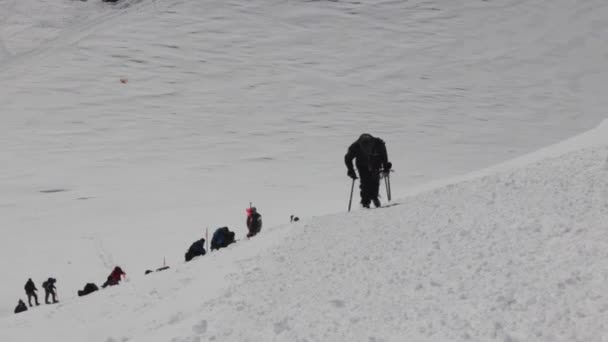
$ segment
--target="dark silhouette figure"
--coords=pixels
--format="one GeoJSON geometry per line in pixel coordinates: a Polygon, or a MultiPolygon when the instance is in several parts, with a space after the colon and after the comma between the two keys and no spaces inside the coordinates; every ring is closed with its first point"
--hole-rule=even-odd
{"type": "Polygon", "coordinates": [[[299,218],[297,216],[293,215],[290,216],[290,221],[291,223],[296,222],[300,221],[299,220],[299,218]]]}
{"type": "Polygon", "coordinates": [[[216,229],[213,235],[211,243],[211,250],[217,250],[221,248],[224,248],[231,244],[235,242],[235,233],[229,230],[227,226],[216,229]]]}
{"type": "Polygon", "coordinates": [[[92,283],[88,283],[84,286],[83,290],[78,290],[78,296],[85,296],[89,294],[99,290],[99,289],[96,284],[92,283]]]}
{"type": "Polygon", "coordinates": [[[205,240],[206,239],[202,238],[200,240],[196,241],[192,244],[188,250],[185,255],[185,260],[186,262],[190,261],[195,257],[199,256],[203,256],[206,254],[205,245],[205,240]]]}
{"type": "Polygon", "coordinates": [[[258,213],[256,207],[251,207],[246,209],[247,216],[246,225],[247,223],[248,232],[247,237],[249,238],[254,236],[260,232],[262,228],[262,219],[261,214],[258,213]]]}
{"type": "Polygon", "coordinates": [[[31,299],[34,298],[35,300],[35,305],[39,305],[38,298],[36,293],[37,289],[31,278],[29,278],[24,287],[28,299],[28,303],[30,307],[32,306],[31,299]]]}
{"type": "Polygon", "coordinates": [[[364,208],[369,208],[372,201],[376,207],[380,207],[379,192],[380,179],[381,173],[389,173],[392,166],[388,159],[385,143],[382,139],[374,137],[369,134],[362,134],[349,148],[345,158],[345,163],[348,171],[347,175],[353,179],[357,178],[353,165],[353,159],[356,159],[355,164],[359,172],[361,204],[364,208]]]}
{"type": "Polygon", "coordinates": [[[57,303],[56,294],[56,286],[55,288],[56,279],[49,277],[42,285],[45,291],[45,303],[47,304],[51,304],[49,301],[49,297],[52,297],[52,303],[57,303]]]}
{"type": "Polygon", "coordinates": [[[20,299],[19,298],[18,304],[14,310],[15,315],[16,314],[22,312],[27,311],[28,309],[25,303],[20,299]]]}
{"type": "Polygon", "coordinates": [[[111,286],[118,285],[119,283],[126,274],[119,266],[116,266],[111,273],[107,278],[106,282],[102,285],[102,288],[106,288],[107,286],[111,286]]]}

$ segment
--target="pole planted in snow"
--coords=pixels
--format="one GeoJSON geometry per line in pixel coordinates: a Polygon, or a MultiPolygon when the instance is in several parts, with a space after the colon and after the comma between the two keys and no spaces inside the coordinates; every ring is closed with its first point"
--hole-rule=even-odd
{"type": "Polygon", "coordinates": [[[352,181],[350,195],[349,203],[348,208],[348,212],[352,211],[351,210],[352,200],[354,188],[355,180],[353,177],[352,181]]]}

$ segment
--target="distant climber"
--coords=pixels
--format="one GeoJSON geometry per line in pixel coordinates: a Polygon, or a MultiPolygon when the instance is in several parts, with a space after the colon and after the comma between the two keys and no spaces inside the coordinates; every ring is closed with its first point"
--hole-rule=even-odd
{"type": "Polygon", "coordinates": [[[190,261],[195,257],[199,256],[203,256],[206,254],[205,245],[205,238],[200,238],[202,239],[198,240],[191,244],[190,248],[188,250],[185,255],[185,260],[186,262],[190,261]]]}
{"type": "Polygon", "coordinates": [[[231,244],[235,242],[235,232],[230,231],[228,227],[223,227],[216,229],[213,235],[211,243],[211,250],[217,250],[221,248],[224,248],[231,244]]]}
{"type": "Polygon", "coordinates": [[[55,288],[56,279],[49,277],[42,285],[45,291],[45,303],[47,304],[51,304],[49,301],[49,297],[52,297],[52,303],[57,303],[56,294],[56,286],[55,288]]]}
{"type": "Polygon", "coordinates": [[[256,207],[250,207],[246,209],[247,216],[246,225],[247,223],[248,232],[247,237],[249,238],[254,236],[260,232],[262,228],[262,218],[258,211],[256,207]]]}
{"type": "Polygon", "coordinates": [[[27,311],[28,309],[25,303],[20,299],[19,298],[18,304],[14,310],[15,315],[16,314],[22,312],[27,311]]]}
{"type": "Polygon", "coordinates": [[[106,288],[108,286],[114,286],[119,284],[119,283],[122,279],[122,277],[126,275],[124,271],[118,266],[116,266],[111,273],[107,278],[106,282],[102,285],[102,288],[106,288]]]}
{"type": "Polygon", "coordinates": [[[385,174],[391,171],[392,163],[388,159],[385,143],[382,139],[374,137],[369,134],[362,134],[349,148],[347,153],[344,158],[347,169],[347,175],[353,179],[358,179],[353,166],[353,159],[356,159],[356,166],[359,172],[361,204],[366,208],[370,208],[370,202],[373,202],[375,207],[380,207],[379,192],[380,179],[381,173],[385,174]]]}
{"type": "Polygon", "coordinates": [[[89,294],[99,290],[99,289],[96,284],[92,283],[88,283],[84,286],[83,290],[78,290],[78,296],[85,296],[89,294]]]}
{"type": "Polygon", "coordinates": [[[37,289],[31,278],[29,278],[24,287],[26,294],[28,298],[28,302],[30,307],[32,306],[31,300],[32,296],[35,300],[35,305],[39,305],[38,298],[36,293],[37,289]]]}

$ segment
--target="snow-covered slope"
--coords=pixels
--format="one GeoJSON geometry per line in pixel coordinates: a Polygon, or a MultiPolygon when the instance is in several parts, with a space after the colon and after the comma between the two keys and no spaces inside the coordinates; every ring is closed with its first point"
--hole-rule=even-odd
{"type": "Polygon", "coordinates": [[[470,179],[431,189],[406,198],[391,207],[310,219],[300,223],[268,229],[264,234],[184,265],[81,298],[0,320],[0,340],[5,341],[189,341],[491,341],[603,341],[608,333],[608,298],[605,292],[608,275],[608,121],[592,132],[501,167],[501,171],[487,170],[470,179]]]}
{"type": "MultiPolygon", "coordinates": [[[[384,138],[397,171],[392,179],[395,195],[403,195],[411,186],[468,172],[520,155],[588,129],[604,118],[608,99],[601,90],[608,79],[607,2],[598,0],[575,2],[566,0],[481,2],[427,1],[281,1],[277,0],[229,1],[123,1],[116,5],[92,1],[0,0],[0,267],[6,280],[0,288],[0,315],[9,315],[28,276],[39,282],[51,275],[59,279],[60,308],[40,308],[22,317],[6,319],[6,338],[20,336],[19,326],[55,324],[52,337],[98,339],[109,337],[178,336],[189,323],[203,330],[195,318],[224,297],[217,297],[246,279],[241,260],[263,258],[262,250],[298,238],[308,230],[323,229],[342,230],[327,223],[278,227],[274,236],[267,229],[287,221],[291,213],[306,217],[344,211],[350,184],[341,161],[346,148],[364,130],[384,138]],[[160,266],[164,257],[172,265],[180,265],[187,245],[210,228],[227,224],[243,236],[244,210],[251,200],[260,208],[265,220],[264,239],[249,241],[201,263],[149,278],[159,282],[143,280],[143,270],[160,266]],[[91,299],[75,300],[74,293],[86,282],[101,282],[116,263],[124,266],[131,280],[128,285],[91,299]],[[114,334],[111,327],[135,315],[141,316],[114,334]],[[172,298],[197,297],[196,305],[180,299],[172,306],[172,298]],[[162,324],[168,313],[176,314],[168,319],[176,331],[162,324]],[[102,306],[112,300],[118,308],[102,306]]],[[[341,221],[340,226],[356,226],[365,222],[341,221]]],[[[293,325],[278,320],[277,331],[293,325]]],[[[306,262],[310,255],[292,255],[306,262]]]]}

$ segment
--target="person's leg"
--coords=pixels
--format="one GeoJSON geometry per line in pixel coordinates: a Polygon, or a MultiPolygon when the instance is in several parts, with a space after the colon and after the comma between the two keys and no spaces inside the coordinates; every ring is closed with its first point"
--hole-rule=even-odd
{"type": "Polygon", "coordinates": [[[50,304],[49,299],[48,301],[50,293],[50,292],[46,290],[45,291],[45,302],[46,304],[50,304]]]}
{"type": "Polygon", "coordinates": [[[31,308],[32,306],[31,300],[33,296],[32,297],[32,293],[28,292],[27,294],[26,292],[28,299],[28,303],[31,308]]]}
{"type": "Polygon", "coordinates": [[[370,198],[373,202],[376,208],[381,206],[379,199],[380,176],[379,172],[375,172],[370,178],[370,198]]]}
{"type": "Polygon", "coordinates": [[[364,207],[368,208],[371,201],[370,195],[372,182],[371,175],[368,170],[361,169],[359,170],[360,184],[360,189],[361,203],[364,207]]]}

